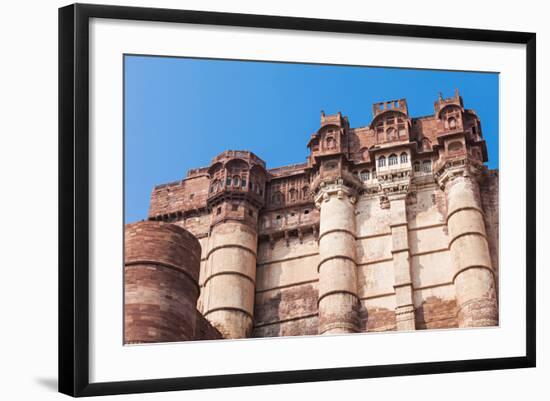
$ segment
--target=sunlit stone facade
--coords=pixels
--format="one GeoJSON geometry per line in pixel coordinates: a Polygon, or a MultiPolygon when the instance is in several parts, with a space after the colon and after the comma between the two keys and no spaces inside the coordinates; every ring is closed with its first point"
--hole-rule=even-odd
{"type": "Polygon", "coordinates": [[[351,128],[348,118],[339,113],[332,115],[321,114],[320,127],[308,137],[309,155],[304,163],[272,168],[252,152],[228,150],[216,156],[208,166],[190,170],[183,180],[154,187],[148,220],[183,228],[197,237],[201,250],[200,267],[197,263],[199,293],[194,320],[204,318],[209,327],[184,339],[260,337],[487,326],[498,325],[498,172],[486,168],[487,152],[479,118],[473,110],[466,109],[458,92],[451,98],[439,97],[434,103],[434,114],[411,118],[405,98],[373,104],[373,119],[369,126],[351,128]]]}

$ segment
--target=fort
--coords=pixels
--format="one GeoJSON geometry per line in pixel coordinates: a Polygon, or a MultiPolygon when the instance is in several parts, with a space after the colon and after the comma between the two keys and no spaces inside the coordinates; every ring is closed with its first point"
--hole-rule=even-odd
{"type": "Polygon", "coordinates": [[[265,337],[492,326],[498,325],[498,171],[486,168],[488,154],[478,115],[466,107],[458,91],[451,98],[437,98],[432,116],[410,117],[405,98],[373,104],[373,121],[367,126],[352,128],[346,116],[321,113],[320,126],[308,139],[309,154],[304,163],[269,169],[263,160],[250,151],[228,150],[214,157],[208,166],[193,169],[180,181],[159,185],[153,189],[147,221],[128,224],[125,229],[125,343],[135,343],[227,338],[265,337]]]}

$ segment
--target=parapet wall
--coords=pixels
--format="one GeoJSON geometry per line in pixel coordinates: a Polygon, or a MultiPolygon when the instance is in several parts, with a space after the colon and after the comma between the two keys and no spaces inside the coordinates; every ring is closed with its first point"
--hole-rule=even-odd
{"type": "Polygon", "coordinates": [[[199,242],[191,233],[178,226],[161,222],[146,221],[127,225],[125,229],[125,264],[124,268],[125,294],[125,322],[124,343],[148,343],[222,338],[220,333],[209,324],[196,309],[196,304],[199,293],[198,279],[201,249],[199,242]]]}

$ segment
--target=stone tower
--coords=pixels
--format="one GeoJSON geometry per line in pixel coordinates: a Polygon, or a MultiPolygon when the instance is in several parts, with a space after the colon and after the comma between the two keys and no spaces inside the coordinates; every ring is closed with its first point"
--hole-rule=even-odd
{"type": "Polygon", "coordinates": [[[188,231],[178,226],[161,222],[145,221],[126,225],[125,230],[125,265],[124,270],[125,280],[124,339],[125,343],[148,343],[220,338],[219,333],[208,324],[196,309],[199,287],[198,283],[201,248],[197,239],[188,231]]]}
{"type": "Polygon", "coordinates": [[[479,123],[475,119],[469,130],[465,130],[464,111],[462,99],[456,92],[453,98],[438,100],[435,104],[436,115],[439,119],[442,133],[438,137],[441,148],[440,157],[435,166],[435,174],[447,200],[447,214],[446,219],[450,237],[449,242],[458,310],[458,326],[464,327],[494,326],[498,324],[498,310],[496,292],[495,274],[492,264],[481,201],[479,185],[483,175],[483,162],[486,157],[485,143],[479,134],[480,130],[479,123]]]}
{"type": "Polygon", "coordinates": [[[360,182],[349,170],[349,123],[340,113],[330,116],[321,113],[321,128],[313,135],[309,145],[311,153],[312,173],[315,178],[312,183],[316,206],[320,210],[319,247],[319,262],[317,268],[319,276],[318,298],[319,318],[319,334],[353,333],[359,331],[359,302],[357,288],[357,274],[355,236],[355,205],[357,188],[361,186],[360,182]]]}
{"type": "Polygon", "coordinates": [[[408,115],[408,109],[406,100],[402,99],[373,104],[373,113],[374,117],[370,128],[376,133],[378,144],[369,150],[371,159],[375,162],[377,179],[380,191],[382,208],[389,209],[389,227],[391,239],[391,256],[394,273],[395,311],[396,330],[415,330],[415,311],[413,299],[413,287],[410,262],[409,229],[408,225],[406,201],[409,194],[412,174],[411,153],[415,146],[410,142],[411,132],[411,120],[408,115]]]}
{"type": "Polygon", "coordinates": [[[257,228],[259,211],[263,207],[266,179],[265,163],[251,152],[239,151],[226,151],[214,158],[208,170],[210,181],[207,204],[211,214],[210,231],[206,256],[206,265],[204,271],[202,306],[204,316],[227,338],[239,338],[251,336],[253,324],[256,271],[256,258],[258,237],[257,228]]]}

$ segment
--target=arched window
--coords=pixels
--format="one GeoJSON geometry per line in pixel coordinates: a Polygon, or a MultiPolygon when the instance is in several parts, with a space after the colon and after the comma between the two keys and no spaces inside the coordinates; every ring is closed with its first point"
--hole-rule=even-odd
{"type": "Polygon", "coordinates": [[[457,124],[456,118],[452,117],[448,119],[448,125],[450,129],[452,129],[456,128],[457,124]]]}
{"type": "Polygon", "coordinates": [[[289,190],[289,199],[291,202],[295,201],[296,197],[296,190],[293,188],[289,190]]]}
{"type": "Polygon", "coordinates": [[[336,147],[336,143],[334,138],[330,136],[326,138],[326,145],[327,149],[334,149],[336,147]]]}
{"type": "Polygon", "coordinates": [[[283,196],[281,192],[277,192],[273,194],[272,199],[272,203],[275,204],[281,204],[283,199],[283,196]]]}
{"type": "Polygon", "coordinates": [[[386,165],[386,158],[384,156],[380,156],[382,157],[379,157],[378,162],[378,167],[385,167],[386,165]]]}
{"type": "Polygon", "coordinates": [[[363,170],[362,172],[361,170],[360,176],[362,181],[366,181],[370,179],[370,174],[369,170],[363,170]]]}
{"type": "Polygon", "coordinates": [[[398,160],[397,155],[393,154],[391,154],[388,158],[388,165],[391,166],[396,165],[398,164],[398,160]]]}
{"type": "Polygon", "coordinates": [[[456,152],[460,151],[463,147],[461,142],[457,141],[453,141],[455,142],[451,142],[448,146],[448,151],[451,152],[456,152]]]}
{"type": "Polygon", "coordinates": [[[408,154],[405,152],[403,152],[400,156],[400,163],[405,164],[403,163],[408,163],[408,154]]]}
{"type": "Polygon", "coordinates": [[[233,186],[239,186],[240,182],[240,177],[238,176],[234,176],[233,179],[233,186]]]}
{"type": "Polygon", "coordinates": [[[304,186],[302,189],[302,197],[305,199],[307,199],[309,195],[309,190],[308,186],[304,186]]]}
{"type": "Polygon", "coordinates": [[[422,141],[422,147],[424,151],[430,150],[431,148],[431,143],[429,139],[428,138],[424,138],[422,141]]]}
{"type": "Polygon", "coordinates": [[[420,172],[421,169],[420,162],[416,161],[414,164],[414,171],[416,172],[420,172]]]}
{"type": "Polygon", "coordinates": [[[246,178],[243,178],[241,181],[241,187],[246,188],[247,184],[247,182],[246,178]]]}
{"type": "Polygon", "coordinates": [[[393,128],[388,128],[386,132],[386,136],[388,141],[391,141],[395,139],[396,130],[393,128]]]}
{"type": "Polygon", "coordinates": [[[227,177],[226,180],[226,186],[230,186],[231,184],[231,177],[227,177]]]}
{"type": "Polygon", "coordinates": [[[422,171],[427,173],[431,172],[431,160],[424,160],[422,163],[422,171]]]}

